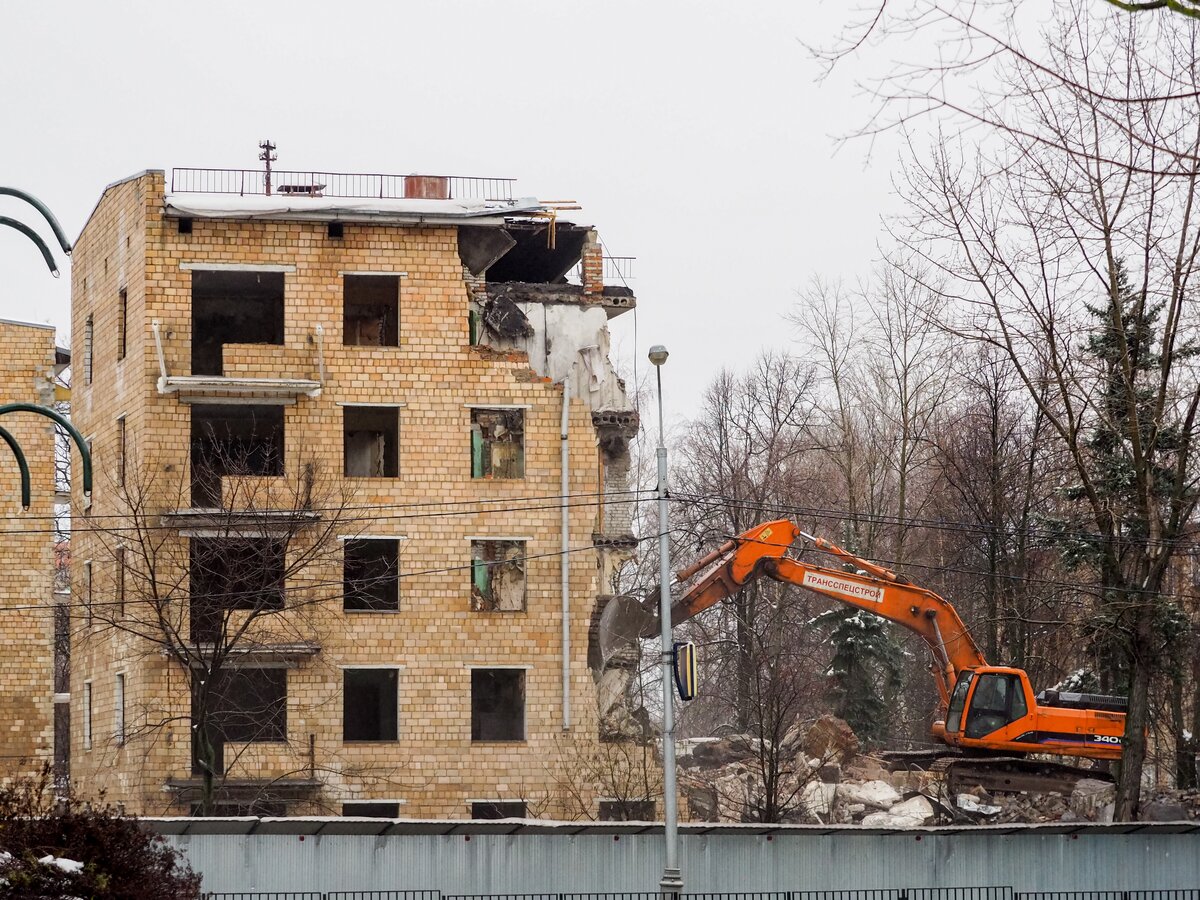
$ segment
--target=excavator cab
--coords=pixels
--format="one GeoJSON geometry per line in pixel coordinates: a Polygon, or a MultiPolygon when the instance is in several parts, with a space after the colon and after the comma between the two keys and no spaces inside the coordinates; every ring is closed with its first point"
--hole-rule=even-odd
{"type": "Polygon", "coordinates": [[[947,712],[946,732],[970,740],[983,739],[1029,715],[1028,686],[1021,673],[1012,670],[980,668],[961,672],[953,691],[947,712]]]}

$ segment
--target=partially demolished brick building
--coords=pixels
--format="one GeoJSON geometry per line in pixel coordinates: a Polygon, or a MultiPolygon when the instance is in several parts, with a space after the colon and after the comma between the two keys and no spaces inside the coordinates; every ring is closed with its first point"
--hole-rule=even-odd
{"type": "Polygon", "coordinates": [[[623,804],[643,801],[650,787],[591,778],[602,737],[629,732],[625,669],[603,671],[588,634],[634,545],[628,446],[638,419],[608,358],[608,321],[636,303],[628,287],[603,284],[604,263],[597,233],[536,200],[512,199],[509,182],[460,178],[326,175],[248,172],[178,170],[145,172],[107,187],[77,241],[73,259],[74,421],[92,442],[98,477],[93,496],[73,495],[72,779],[76,788],[143,813],[329,814],[464,818],[521,815],[572,818],[622,815],[623,804]]]}

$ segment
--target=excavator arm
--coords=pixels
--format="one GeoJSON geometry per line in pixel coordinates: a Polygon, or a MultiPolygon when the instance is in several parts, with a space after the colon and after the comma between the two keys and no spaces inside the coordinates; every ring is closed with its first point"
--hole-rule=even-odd
{"type": "MultiPolygon", "coordinates": [[[[671,605],[672,625],[678,625],[762,577],[804,588],[887,619],[917,633],[933,655],[932,669],[939,692],[941,708],[944,712],[959,672],[987,663],[953,606],[941,596],[912,584],[894,572],[856,556],[824,540],[805,534],[791,521],[779,520],[756,526],[676,575],[681,582],[699,576],[671,605]],[[812,542],[815,547],[855,567],[852,572],[807,564],[784,554],[801,536],[812,542]]],[[[641,630],[642,637],[652,637],[658,630],[657,620],[641,630]]]]}

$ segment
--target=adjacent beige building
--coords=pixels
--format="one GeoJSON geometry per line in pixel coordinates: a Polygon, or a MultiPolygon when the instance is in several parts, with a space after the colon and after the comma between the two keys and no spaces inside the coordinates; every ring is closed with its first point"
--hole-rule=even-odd
{"type": "MultiPolygon", "coordinates": [[[[0,567],[0,633],[5,639],[0,661],[0,780],[37,774],[54,757],[54,507],[55,501],[54,426],[47,418],[21,411],[0,417],[0,426],[20,445],[29,469],[31,492],[29,509],[22,507],[20,471],[16,456],[6,443],[0,443],[0,526],[3,530],[3,563],[0,567]]],[[[0,403],[54,404],[56,367],[66,359],[56,350],[54,329],[48,326],[0,320],[0,403]]]]}
{"type": "Polygon", "coordinates": [[[629,669],[601,667],[589,633],[633,548],[628,446],[638,419],[608,358],[607,320],[635,305],[629,289],[606,285],[598,235],[536,200],[509,199],[510,183],[493,180],[276,174],[270,189],[257,172],[146,172],[107,187],[84,228],[73,254],[73,421],[92,443],[97,472],[94,495],[73,494],[72,777],[76,789],[145,813],[360,814],[458,818],[517,814],[573,818],[612,815],[650,792],[644,781],[596,762],[634,729],[625,700],[629,669]]]}

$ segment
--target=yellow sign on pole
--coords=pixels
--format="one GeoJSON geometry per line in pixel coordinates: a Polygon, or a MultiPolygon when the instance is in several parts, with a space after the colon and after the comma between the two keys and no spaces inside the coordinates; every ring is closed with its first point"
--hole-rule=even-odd
{"type": "Polygon", "coordinates": [[[698,692],[698,667],[695,643],[689,642],[681,642],[673,644],[673,656],[674,678],[680,699],[684,701],[689,701],[695,698],[698,692]]]}

